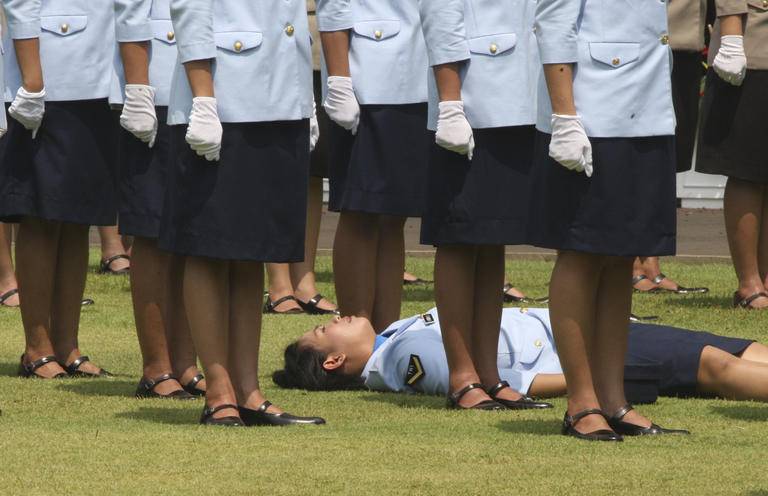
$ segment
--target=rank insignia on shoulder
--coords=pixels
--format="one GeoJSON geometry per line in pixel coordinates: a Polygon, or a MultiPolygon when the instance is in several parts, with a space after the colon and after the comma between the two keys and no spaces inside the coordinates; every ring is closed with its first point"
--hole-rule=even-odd
{"type": "Polygon", "coordinates": [[[419,356],[411,354],[407,371],[405,381],[407,385],[412,385],[426,375],[421,363],[419,356]]]}
{"type": "Polygon", "coordinates": [[[424,321],[425,325],[429,325],[434,324],[435,320],[433,316],[429,313],[425,313],[420,316],[423,321],[424,321]]]}

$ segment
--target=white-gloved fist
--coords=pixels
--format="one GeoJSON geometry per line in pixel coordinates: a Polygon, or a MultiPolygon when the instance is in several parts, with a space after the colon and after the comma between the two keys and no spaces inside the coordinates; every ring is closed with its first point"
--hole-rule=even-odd
{"type": "Polygon", "coordinates": [[[32,138],[35,138],[42,121],[45,110],[45,102],[44,98],[46,94],[45,89],[37,93],[30,93],[20,86],[15,98],[11,104],[8,111],[9,115],[20,123],[28,130],[32,130],[32,138]]]}
{"type": "Polygon", "coordinates": [[[445,101],[439,103],[439,114],[436,133],[436,143],[440,146],[446,149],[463,155],[467,155],[469,160],[472,160],[475,145],[472,129],[465,115],[462,101],[445,101]]]}
{"type": "Polygon", "coordinates": [[[193,104],[189,118],[189,122],[185,138],[187,142],[190,146],[198,155],[203,156],[209,161],[219,161],[223,130],[218,116],[217,109],[216,99],[212,97],[194,97],[193,104]]]}
{"type": "Polygon", "coordinates": [[[729,83],[736,86],[740,86],[745,76],[747,68],[747,61],[743,44],[743,36],[737,35],[727,35],[721,37],[721,44],[712,64],[713,68],[720,78],[729,83]]]}
{"type": "Polygon", "coordinates": [[[310,151],[313,151],[315,148],[320,136],[320,132],[316,109],[316,104],[313,98],[313,112],[309,122],[310,126],[310,151]]]}
{"type": "Polygon", "coordinates": [[[126,84],[125,89],[125,100],[120,117],[120,125],[135,136],[135,137],[148,144],[150,148],[154,145],[157,133],[158,125],[154,102],[155,90],[153,87],[147,85],[131,84],[126,84]]]}
{"type": "Polygon", "coordinates": [[[584,171],[587,177],[591,177],[593,172],[592,147],[578,115],[563,115],[553,114],[551,122],[552,126],[552,134],[549,149],[549,156],[568,169],[580,172],[584,171]]]}
{"type": "Polygon", "coordinates": [[[323,105],[330,119],[345,129],[350,131],[353,135],[356,134],[360,116],[360,107],[354,92],[352,81],[351,77],[332,76],[327,77],[327,94],[326,99],[323,105]]]}

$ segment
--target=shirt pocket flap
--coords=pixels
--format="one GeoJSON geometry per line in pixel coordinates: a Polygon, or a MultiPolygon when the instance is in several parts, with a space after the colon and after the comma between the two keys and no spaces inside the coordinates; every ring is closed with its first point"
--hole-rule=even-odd
{"type": "Polygon", "coordinates": [[[518,359],[521,364],[531,364],[537,361],[542,352],[544,348],[542,340],[537,340],[531,345],[527,346],[523,346],[519,355],[518,359]]]}
{"type": "Polygon", "coordinates": [[[590,54],[593,59],[604,64],[617,68],[633,62],[639,58],[640,43],[615,43],[593,42],[589,44],[590,54]]]}
{"type": "Polygon", "coordinates": [[[83,15],[55,15],[51,16],[41,16],[40,19],[41,28],[46,31],[57,34],[61,36],[68,36],[84,30],[87,25],[87,16],[83,15]]]}
{"type": "Polygon", "coordinates": [[[361,36],[375,40],[380,41],[396,36],[400,31],[400,20],[374,20],[370,21],[356,21],[353,28],[355,33],[361,36]]]}
{"type": "Polygon", "coordinates": [[[257,47],[262,44],[263,36],[262,32],[248,31],[239,31],[235,32],[219,32],[215,33],[215,42],[217,47],[235,53],[241,53],[257,47]]]}
{"type": "Polygon", "coordinates": [[[517,37],[516,33],[501,34],[484,36],[472,38],[468,40],[469,48],[472,53],[493,56],[499,55],[511,49],[516,45],[517,37]]]}
{"type": "Polygon", "coordinates": [[[170,20],[152,20],[151,25],[154,38],[167,44],[175,44],[176,41],[172,23],[170,20]]]}
{"type": "Polygon", "coordinates": [[[765,11],[768,10],[768,0],[747,0],[747,3],[751,6],[756,8],[759,10],[765,11]]]}

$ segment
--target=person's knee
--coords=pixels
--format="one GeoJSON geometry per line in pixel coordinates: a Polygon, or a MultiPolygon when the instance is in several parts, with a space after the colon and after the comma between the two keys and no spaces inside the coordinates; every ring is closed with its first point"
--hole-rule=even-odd
{"type": "Polygon", "coordinates": [[[739,359],[728,353],[712,346],[705,346],[701,354],[699,366],[699,379],[711,383],[718,383],[726,376],[729,370],[735,363],[739,359]]]}

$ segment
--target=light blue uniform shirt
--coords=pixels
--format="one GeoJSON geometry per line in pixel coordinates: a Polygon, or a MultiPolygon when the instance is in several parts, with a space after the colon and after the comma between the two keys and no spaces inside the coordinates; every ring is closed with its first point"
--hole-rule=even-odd
{"type": "MultiPolygon", "coordinates": [[[[667,31],[666,3],[658,0],[539,0],[536,15],[537,38],[542,63],[575,63],[573,87],[576,108],[589,137],[621,137],[673,135],[675,131],[675,116],[672,102],[671,81],[672,58],[667,31]]],[[[551,134],[551,105],[542,72],[539,85],[537,129],[551,134]]]]}
{"type": "Polygon", "coordinates": [[[8,23],[6,35],[3,40],[5,48],[5,79],[6,83],[5,100],[11,102],[22,82],[12,43],[13,39],[40,38],[40,55],[47,101],[69,101],[108,98],[113,74],[112,66],[115,42],[114,0],[4,0],[4,6],[8,23]]]}
{"type": "MultiPolygon", "coordinates": [[[[170,0],[116,0],[117,43],[150,41],[149,81],[151,86],[155,88],[155,106],[169,106],[171,80],[177,61],[176,39],[170,15],[170,0]]],[[[110,103],[122,103],[124,99],[125,76],[118,47],[115,59],[115,79],[110,96],[110,103]]]]}
{"type": "Polygon", "coordinates": [[[168,124],[182,124],[187,122],[193,96],[182,63],[196,60],[213,59],[214,90],[221,122],[255,122],[297,120],[309,118],[313,111],[312,64],[309,28],[305,0],[171,0],[171,14],[179,56],[172,78],[168,124]]]}
{"type": "MultiPolygon", "coordinates": [[[[430,66],[460,62],[461,92],[465,113],[470,124],[474,129],[527,125],[535,124],[535,97],[536,79],[540,70],[533,36],[534,0],[420,0],[422,24],[430,66]]],[[[438,95],[434,75],[429,76],[429,129],[435,130],[438,116],[438,95]]]]}
{"type": "Polygon", "coordinates": [[[320,32],[351,30],[349,52],[350,71],[356,96],[360,104],[401,104],[422,103],[427,101],[427,85],[428,67],[426,49],[419,18],[418,0],[316,0],[318,24],[320,32]]]}
{"type": "MultiPolygon", "coordinates": [[[[367,363],[362,374],[366,386],[374,390],[413,393],[417,392],[434,395],[448,395],[449,372],[436,307],[426,312],[435,320],[430,324],[421,315],[393,323],[382,334],[393,333],[390,337],[374,351],[367,363]]],[[[507,308],[502,311],[501,331],[498,348],[497,363],[501,380],[507,381],[513,389],[523,394],[527,393],[536,374],[561,374],[562,370],[556,351],[547,309],[529,309],[524,313],[518,308],[507,308]]]]}

